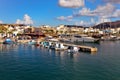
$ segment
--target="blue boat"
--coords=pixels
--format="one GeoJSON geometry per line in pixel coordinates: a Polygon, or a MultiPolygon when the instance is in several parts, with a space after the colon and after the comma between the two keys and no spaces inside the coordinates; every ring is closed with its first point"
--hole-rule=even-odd
{"type": "Polygon", "coordinates": [[[2,43],[5,44],[13,44],[14,42],[9,38],[5,39],[6,40],[2,43]]]}

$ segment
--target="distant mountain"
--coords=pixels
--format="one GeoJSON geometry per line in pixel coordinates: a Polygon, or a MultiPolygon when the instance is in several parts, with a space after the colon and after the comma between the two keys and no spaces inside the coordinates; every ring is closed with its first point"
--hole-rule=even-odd
{"type": "Polygon", "coordinates": [[[64,25],[65,27],[72,28],[72,27],[77,28],[83,28],[83,26],[73,25],[64,25]]]}
{"type": "Polygon", "coordinates": [[[110,28],[118,28],[119,27],[120,29],[120,19],[119,21],[111,22],[106,22],[93,26],[93,28],[103,29],[110,28]]]}
{"type": "Polygon", "coordinates": [[[0,24],[0,26],[27,26],[24,24],[0,24]]]}

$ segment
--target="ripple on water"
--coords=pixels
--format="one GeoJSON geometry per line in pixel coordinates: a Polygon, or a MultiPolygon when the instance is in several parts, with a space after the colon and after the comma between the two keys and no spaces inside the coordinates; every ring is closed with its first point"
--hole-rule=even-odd
{"type": "Polygon", "coordinates": [[[60,52],[56,52],[53,50],[49,50],[45,48],[32,46],[28,45],[24,46],[26,45],[2,45],[2,50],[0,47],[0,80],[54,80],[52,79],[59,80],[120,80],[120,62],[119,58],[120,58],[119,50],[120,44],[117,43],[119,42],[102,42],[102,44],[96,45],[97,44],[92,44],[92,46],[94,45],[98,48],[98,52],[94,54],[81,52],[73,54],[69,54],[64,51],[60,52]]]}

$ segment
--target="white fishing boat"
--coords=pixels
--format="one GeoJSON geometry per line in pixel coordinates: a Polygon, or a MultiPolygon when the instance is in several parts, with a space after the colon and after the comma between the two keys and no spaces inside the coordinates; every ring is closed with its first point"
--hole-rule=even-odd
{"type": "Polygon", "coordinates": [[[67,46],[65,46],[61,43],[56,43],[55,46],[55,50],[67,50],[67,46]]]}
{"type": "Polygon", "coordinates": [[[68,53],[72,53],[80,51],[78,50],[80,49],[76,46],[68,46],[68,53]]]}
{"type": "Polygon", "coordinates": [[[115,36],[111,35],[107,36],[101,37],[101,40],[104,41],[115,41],[120,40],[120,37],[115,36]]]}

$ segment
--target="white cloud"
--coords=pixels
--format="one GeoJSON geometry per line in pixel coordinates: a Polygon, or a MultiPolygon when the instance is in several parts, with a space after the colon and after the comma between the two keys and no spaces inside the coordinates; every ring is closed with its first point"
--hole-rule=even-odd
{"type": "Polygon", "coordinates": [[[96,15],[93,10],[92,12],[90,9],[83,7],[85,8],[83,8],[76,13],[72,14],[76,17],[79,16],[96,16],[96,15]]]}
{"type": "Polygon", "coordinates": [[[113,3],[120,4],[120,0],[103,0],[104,2],[113,3]]]}
{"type": "Polygon", "coordinates": [[[27,24],[33,24],[33,21],[32,21],[30,16],[26,14],[24,16],[24,23],[27,24]]]}
{"type": "MultiPolygon", "coordinates": [[[[95,22],[94,19],[91,19],[92,24],[93,23],[96,23],[98,24],[103,22],[107,22],[111,21],[110,18],[113,17],[120,17],[120,10],[118,9],[119,10],[115,10],[115,6],[111,5],[113,4],[107,3],[106,5],[102,6],[98,6],[95,10],[91,10],[88,8],[82,8],[82,9],[77,12],[79,13],[74,13],[74,15],[73,13],[74,17],[84,16],[88,16],[93,17],[98,19],[99,20],[95,20],[97,21],[95,22]]],[[[91,24],[89,23],[85,23],[84,21],[84,24],[91,24]]],[[[82,24],[83,24],[83,22],[79,23],[82,24]]]]}
{"type": "Polygon", "coordinates": [[[91,18],[91,23],[95,23],[95,22],[94,18],[91,18]]]}
{"type": "Polygon", "coordinates": [[[100,16],[98,17],[103,16],[105,16],[110,17],[113,13],[115,9],[115,8],[112,4],[108,3],[104,6],[99,6],[94,10],[90,10],[90,8],[82,8],[82,9],[77,12],[79,13],[76,13],[72,14],[76,17],[77,16],[97,16],[95,17],[100,16]]]}
{"type": "Polygon", "coordinates": [[[99,6],[95,9],[97,10],[94,10],[95,13],[100,16],[111,16],[115,9],[115,8],[112,4],[108,3],[104,6],[99,6]]]}
{"type": "Polygon", "coordinates": [[[96,23],[92,18],[91,21],[87,22],[88,21],[83,21],[83,20],[75,22],[75,25],[78,25],[86,27],[92,26],[96,24],[103,23],[104,20],[103,19],[99,19],[96,23]]]}
{"type": "Polygon", "coordinates": [[[84,27],[90,26],[90,23],[86,21],[80,20],[82,21],[79,21],[75,22],[75,25],[85,26],[84,27]]]}
{"type": "Polygon", "coordinates": [[[86,25],[87,25],[85,21],[80,21],[79,25],[83,25],[81,26],[86,25]]]}
{"type": "Polygon", "coordinates": [[[79,21],[75,22],[75,25],[85,26],[86,27],[91,26],[95,24],[95,21],[92,17],[88,23],[88,21],[84,21],[82,20],[78,22],[79,21]]]}
{"type": "Polygon", "coordinates": [[[61,17],[57,17],[57,19],[62,21],[66,19],[64,16],[59,16],[61,17]]]}
{"type": "Polygon", "coordinates": [[[73,17],[74,16],[70,16],[64,17],[66,16],[61,16],[56,18],[59,20],[64,21],[72,21],[73,17]]]}
{"type": "Polygon", "coordinates": [[[111,22],[111,19],[106,17],[99,17],[98,21],[95,23],[98,24],[106,22],[111,22]]]}
{"type": "MultiPolygon", "coordinates": [[[[83,21],[83,20],[78,22],[78,21],[74,24],[83,25],[89,25],[96,24],[97,22],[97,24],[105,22],[110,22],[111,20],[111,18],[120,18],[120,9],[116,9],[115,5],[114,5],[110,3],[106,3],[105,5],[100,5],[97,7],[95,8],[97,9],[92,10],[89,8],[84,7],[80,10],[77,12],[75,10],[75,13],[74,11],[71,19],[78,17],[82,17],[81,16],[83,17],[88,16],[89,18],[92,17],[90,21],[90,22],[83,21]],[[97,20],[92,19],[94,18],[97,20]]],[[[69,18],[62,16],[57,19],[62,20],[68,21],[67,20],[69,21],[69,18]]]]}
{"type": "Polygon", "coordinates": [[[23,20],[17,19],[16,23],[19,24],[24,24],[29,25],[33,24],[33,21],[29,15],[25,14],[24,17],[24,19],[23,20]]]}
{"type": "Polygon", "coordinates": [[[115,18],[120,17],[120,9],[117,9],[112,16],[113,17],[115,18]]]}
{"type": "Polygon", "coordinates": [[[16,24],[24,24],[24,22],[19,19],[17,19],[16,24]]]}
{"type": "Polygon", "coordinates": [[[59,0],[59,5],[63,7],[74,8],[76,8],[84,6],[84,0],[59,0]]]}
{"type": "Polygon", "coordinates": [[[4,21],[0,21],[0,24],[4,23],[2,22],[4,21]]]}

